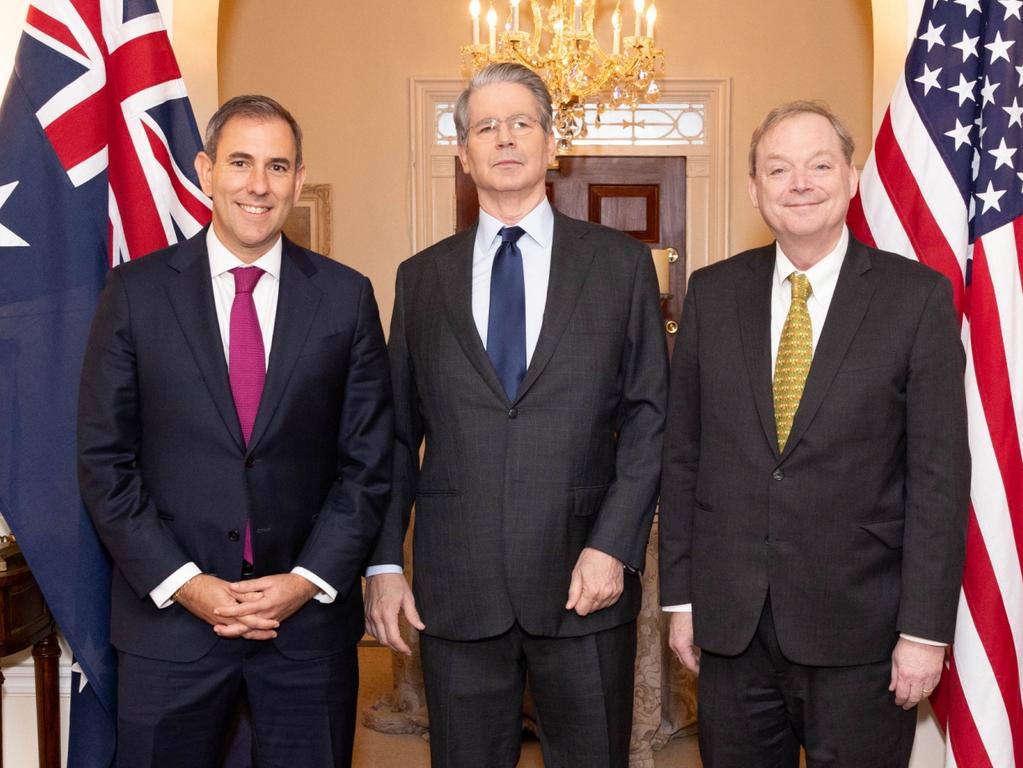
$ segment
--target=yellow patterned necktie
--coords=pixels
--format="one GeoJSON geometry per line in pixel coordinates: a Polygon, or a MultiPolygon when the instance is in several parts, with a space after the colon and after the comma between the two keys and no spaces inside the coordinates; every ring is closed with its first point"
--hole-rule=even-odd
{"type": "Polygon", "coordinates": [[[788,278],[791,284],[791,304],[784,324],[778,349],[773,386],[774,409],[777,431],[779,452],[784,450],[803,391],[812,360],[812,328],[806,302],[813,291],[805,274],[793,273],[788,278]]]}

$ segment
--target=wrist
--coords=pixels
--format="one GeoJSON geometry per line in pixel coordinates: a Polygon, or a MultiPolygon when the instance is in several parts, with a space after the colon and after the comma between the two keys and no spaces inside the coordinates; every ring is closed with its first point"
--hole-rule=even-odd
{"type": "Polygon", "coordinates": [[[172,594],[171,599],[174,602],[180,602],[180,598],[187,595],[189,585],[193,583],[199,574],[191,577],[172,594]]]}

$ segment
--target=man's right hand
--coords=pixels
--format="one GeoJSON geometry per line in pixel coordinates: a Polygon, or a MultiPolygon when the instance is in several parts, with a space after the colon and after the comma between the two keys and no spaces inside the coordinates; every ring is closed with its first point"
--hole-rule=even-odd
{"type": "Polygon", "coordinates": [[[426,628],[417,611],[413,594],[403,574],[397,573],[382,573],[367,577],[365,598],[366,602],[365,621],[366,631],[374,637],[382,644],[406,655],[411,655],[411,650],[401,637],[398,619],[398,613],[402,612],[411,625],[420,631],[426,628]]]}
{"type": "Polygon", "coordinates": [[[693,617],[691,611],[670,612],[669,646],[677,656],[681,663],[695,675],[699,675],[700,659],[700,649],[694,643],[693,617]]]}
{"type": "Polygon", "coordinates": [[[190,579],[175,595],[175,601],[198,618],[215,627],[220,626],[221,630],[218,634],[223,637],[242,637],[253,640],[275,639],[280,622],[254,614],[236,617],[226,617],[217,615],[214,609],[234,606],[241,602],[260,600],[261,593],[252,593],[240,596],[232,593],[227,582],[209,574],[199,574],[190,579]]]}

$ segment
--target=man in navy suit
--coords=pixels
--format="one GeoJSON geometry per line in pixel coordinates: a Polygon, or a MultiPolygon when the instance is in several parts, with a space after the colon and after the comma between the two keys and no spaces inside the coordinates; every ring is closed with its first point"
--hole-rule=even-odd
{"type": "Polygon", "coordinates": [[[390,487],[392,428],[391,392],[384,340],[370,282],[352,270],[293,244],[280,233],[304,179],[300,128],[284,107],[264,96],[241,96],[227,102],[211,119],[196,168],[203,190],[213,198],[213,225],[185,242],[111,270],[93,324],[82,376],[79,411],[80,486],[98,532],[113,558],[112,640],[119,652],[119,766],[215,766],[230,719],[243,699],[251,712],[255,765],[336,766],[350,765],[358,678],[356,644],[364,626],[359,574],[376,535],[390,487]]]}

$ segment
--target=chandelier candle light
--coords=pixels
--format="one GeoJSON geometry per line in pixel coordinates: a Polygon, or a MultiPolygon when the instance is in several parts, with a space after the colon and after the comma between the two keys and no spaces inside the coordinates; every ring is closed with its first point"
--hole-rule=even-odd
{"type": "Polygon", "coordinates": [[[623,14],[620,0],[611,16],[612,34],[610,55],[602,49],[594,34],[595,0],[530,0],[532,34],[520,29],[520,0],[509,0],[506,20],[498,34],[498,12],[491,3],[484,17],[488,27],[487,43],[481,43],[480,26],[481,0],[470,0],[469,9],[472,25],[472,44],[462,47],[463,63],[473,74],[493,62],[515,62],[531,68],[543,79],[551,93],[555,112],[559,151],[569,150],[574,139],[587,137],[586,102],[596,100],[594,127],[599,127],[602,113],[609,107],[635,109],[640,101],[655,102],[660,94],[654,75],[660,75],[663,62],[663,51],[654,46],[654,32],[657,10],[653,0],[633,0],[634,35],[622,37],[623,14]],[[642,35],[644,19],[646,35],[642,35]]]}

